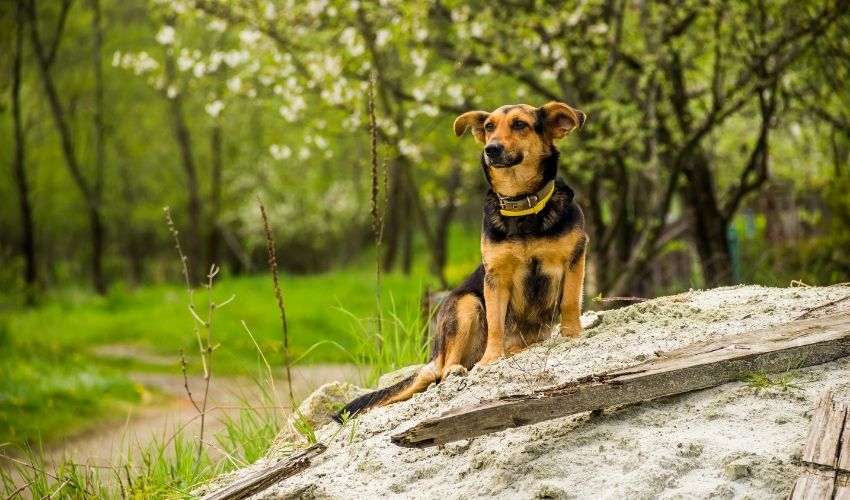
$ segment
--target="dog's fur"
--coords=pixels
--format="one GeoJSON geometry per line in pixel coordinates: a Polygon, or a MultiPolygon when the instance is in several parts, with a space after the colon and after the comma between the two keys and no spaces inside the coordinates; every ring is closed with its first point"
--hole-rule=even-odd
{"type": "Polygon", "coordinates": [[[369,408],[405,400],[449,375],[463,375],[475,366],[486,365],[548,337],[558,323],[562,337],[577,337],[580,332],[580,317],[587,239],[582,211],[573,199],[573,191],[562,179],[557,178],[553,195],[539,213],[520,216],[504,216],[500,211],[499,197],[512,198],[536,193],[558,176],[559,152],[553,142],[584,126],[585,114],[563,103],[552,102],[538,108],[523,104],[504,106],[492,112],[472,111],[460,115],[454,122],[454,131],[459,137],[470,127],[476,142],[486,146],[481,155],[481,164],[490,187],[485,198],[481,241],[482,263],[443,303],[438,313],[430,360],[418,373],[390,387],[367,394],[352,401],[336,415],[338,421],[344,415],[353,416],[369,408]]]}

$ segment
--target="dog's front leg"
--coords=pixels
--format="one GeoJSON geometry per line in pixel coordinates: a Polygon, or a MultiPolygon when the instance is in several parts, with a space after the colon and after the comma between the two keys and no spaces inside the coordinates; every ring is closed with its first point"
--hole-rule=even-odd
{"type": "Polygon", "coordinates": [[[505,356],[505,321],[509,297],[509,282],[504,282],[489,274],[484,281],[484,293],[488,331],[485,351],[482,357],[475,366],[484,366],[492,363],[505,356]]]}
{"type": "Polygon", "coordinates": [[[560,332],[563,337],[574,338],[579,336],[581,331],[580,317],[581,313],[585,265],[586,245],[588,240],[586,236],[581,236],[575,244],[568,260],[565,265],[563,286],[560,310],[561,315],[560,332]]]}

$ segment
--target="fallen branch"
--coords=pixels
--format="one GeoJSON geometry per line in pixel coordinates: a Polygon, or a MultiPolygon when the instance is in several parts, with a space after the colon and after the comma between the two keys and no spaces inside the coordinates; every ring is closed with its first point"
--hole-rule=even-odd
{"type": "Polygon", "coordinates": [[[850,311],[809,320],[796,321],[677,350],[636,366],[585,377],[574,382],[524,395],[509,396],[468,408],[453,409],[439,417],[426,420],[391,438],[393,443],[407,447],[428,447],[579,413],[646,401],[715,386],[740,379],[742,374],[753,372],[773,373],[786,371],[792,366],[796,368],[825,363],[850,354],[850,311]]]}
{"type": "Polygon", "coordinates": [[[205,495],[201,500],[239,500],[259,492],[309,467],[312,459],[323,453],[326,449],[325,444],[317,443],[303,451],[294,454],[272,465],[252,473],[217,491],[205,495]]]}

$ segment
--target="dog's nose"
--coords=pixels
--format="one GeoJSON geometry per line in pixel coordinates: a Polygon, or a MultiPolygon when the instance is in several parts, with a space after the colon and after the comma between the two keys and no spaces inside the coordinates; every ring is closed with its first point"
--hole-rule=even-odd
{"type": "Polygon", "coordinates": [[[484,149],[485,153],[488,157],[494,157],[500,155],[503,151],[505,147],[500,144],[491,144],[493,143],[487,145],[484,149]]]}

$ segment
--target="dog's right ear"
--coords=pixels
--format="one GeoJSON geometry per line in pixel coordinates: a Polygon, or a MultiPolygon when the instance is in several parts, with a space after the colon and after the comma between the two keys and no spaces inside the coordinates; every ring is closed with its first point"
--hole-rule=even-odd
{"type": "Polygon", "coordinates": [[[454,122],[453,126],[455,134],[459,137],[463,135],[467,128],[472,128],[473,135],[476,141],[480,144],[484,144],[485,140],[485,133],[483,125],[485,120],[489,117],[489,113],[482,111],[469,111],[458,116],[454,122]]]}

